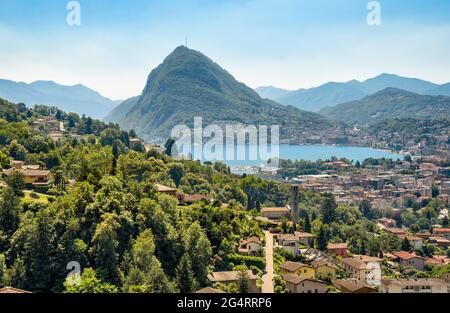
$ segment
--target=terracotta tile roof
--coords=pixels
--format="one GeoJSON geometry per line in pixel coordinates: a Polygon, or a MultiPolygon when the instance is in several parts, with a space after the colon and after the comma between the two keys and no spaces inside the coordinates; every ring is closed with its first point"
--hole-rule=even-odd
{"type": "Polygon", "coordinates": [[[158,192],[163,192],[176,191],[176,189],[173,189],[173,188],[158,184],[156,184],[156,185],[158,192]]]}
{"type": "Polygon", "coordinates": [[[354,258],[360,260],[360,261],[365,263],[374,262],[382,262],[382,259],[377,257],[375,257],[364,255],[353,255],[354,258]]]}
{"type": "Polygon", "coordinates": [[[399,258],[405,260],[407,260],[415,258],[419,258],[423,259],[422,257],[415,254],[404,251],[397,251],[399,252],[395,252],[392,254],[399,258]]]}
{"type": "Polygon", "coordinates": [[[291,272],[296,271],[301,268],[304,267],[306,267],[313,268],[309,265],[297,262],[287,261],[281,264],[280,263],[280,268],[284,269],[291,272]]]}
{"type": "Polygon", "coordinates": [[[261,241],[259,237],[255,236],[254,236],[247,238],[241,241],[241,245],[244,245],[252,242],[255,243],[260,244],[261,246],[261,241]]]}
{"type": "Polygon", "coordinates": [[[446,282],[440,279],[430,278],[424,278],[410,279],[405,278],[401,279],[382,279],[381,281],[383,285],[390,286],[392,285],[405,287],[408,286],[431,286],[429,287],[436,286],[447,286],[446,282]]]}
{"type": "Polygon", "coordinates": [[[353,258],[344,258],[343,260],[342,258],[342,263],[347,265],[353,268],[360,269],[364,269],[366,268],[366,264],[363,262],[357,259],[353,258]]]}
{"type": "Polygon", "coordinates": [[[198,293],[205,293],[209,294],[218,293],[225,293],[225,292],[219,289],[214,288],[210,287],[206,287],[201,289],[195,292],[198,293]]]}
{"type": "Polygon", "coordinates": [[[407,239],[411,241],[419,241],[423,239],[417,236],[406,236],[407,239]]]}
{"type": "Polygon", "coordinates": [[[388,232],[395,234],[405,234],[405,231],[401,229],[397,228],[386,228],[385,230],[388,232]]]}
{"type": "Polygon", "coordinates": [[[450,242],[447,238],[439,236],[432,236],[427,239],[431,242],[444,243],[450,242]]]}
{"type": "Polygon", "coordinates": [[[436,234],[449,233],[450,233],[450,228],[436,228],[432,231],[436,234]]]}
{"type": "Polygon", "coordinates": [[[296,234],[294,235],[300,238],[311,238],[315,237],[310,233],[306,232],[297,232],[293,233],[296,234]]]}
{"type": "Polygon", "coordinates": [[[328,243],[327,248],[328,249],[346,249],[348,248],[348,244],[346,243],[328,243]]]}
{"type": "Polygon", "coordinates": [[[208,200],[209,198],[209,196],[200,194],[194,194],[192,195],[184,195],[183,197],[183,201],[190,202],[196,202],[202,200],[208,200]]]}
{"type": "Polygon", "coordinates": [[[288,273],[288,274],[283,275],[283,279],[287,282],[297,285],[303,282],[308,281],[319,283],[326,285],[326,283],[317,279],[309,278],[303,278],[297,275],[288,273]]]}
{"type": "Polygon", "coordinates": [[[346,279],[344,280],[338,280],[334,282],[334,285],[339,289],[345,288],[347,290],[351,292],[354,292],[361,289],[368,289],[369,292],[371,288],[373,292],[376,292],[376,289],[370,287],[365,285],[360,281],[356,279],[346,279]]]}
{"type": "Polygon", "coordinates": [[[33,177],[49,176],[50,172],[49,170],[40,170],[24,168],[20,169],[11,168],[9,169],[3,170],[3,173],[8,176],[12,174],[14,171],[18,171],[24,175],[24,176],[33,177]]]}
{"type": "Polygon", "coordinates": [[[261,212],[289,212],[289,209],[286,207],[265,207],[267,208],[263,208],[262,207],[261,212]]]}
{"type": "Polygon", "coordinates": [[[31,292],[24,290],[19,289],[11,287],[3,287],[5,288],[0,288],[0,294],[5,293],[16,294],[27,293],[31,293],[31,292]]]}
{"type": "Polygon", "coordinates": [[[311,265],[315,268],[317,268],[321,266],[326,266],[337,269],[337,266],[332,263],[326,259],[324,258],[320,258],[322,259],[318,259],[311,262],[311,265]]]}

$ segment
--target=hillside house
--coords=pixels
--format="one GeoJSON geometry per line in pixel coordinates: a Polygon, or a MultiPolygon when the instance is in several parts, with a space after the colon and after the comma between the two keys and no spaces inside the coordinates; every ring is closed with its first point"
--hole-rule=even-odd
{"type": "Polygon", "coordinates": [[[352,278],[348,279],[334,281],[334,286],[342,292],[340,293],[377,293],[377,289],[364,284],[359,280],[352,278]]]}
{"type": "Polygon", "coordinates": [[[289,291],[289,293],[326,293],[327,289],[326,290],[327,285],[326,283],[316,279],[312,278],[302,278],[294,274],[286,274],[282,276],[284,278],[286,287],[289,291]]]}
{"type": "Polygon", "coordinates": [[[433,234],[438,236],[442,236],[449,240],[450,240],[450,228],[436,228],[433,230],[433,234]]]}
{"type": "Polygon", "coordinates": [[[321,278],[331,277],[332,280],[336,279],[336,274],[337,266],[328,260],[324,258],[320,259],[318,259],[313,261],[311,264],[313,267],[315,271],[316,277],[321,278]]]}
{"type": "Polygon", "coordinates": [[[348,253],[348,244],[346,243],[329,243],[327,246],[327,253],[331,256],[336,256],[347,257],[348,253]]]}
{"type": "Polygon", "coordinates": [[[252,236],[241,241],[240,244],[238,251],[240,254],[253,255],[253,256],[257,255],[261,251],[263,247],[260,238],[256,236],[252,236]]]}
{"type": "Polygon", "coordinates": [[[410,279],[405,278],[403,279],[381,279],[381,285],[379,291],[381,293],[449,293],[448,284],[444,281],[440,279],[422,278],[418,279],[408,278],[410,279]]]}
{"type": "Polygon", "coordinates": [[[298,276],[302,278],[315,278],[315,271],[313,267],[309,265],[298,262],[287,261],[279,265],[282,274],[293,274],[298,276]]]}
{"type": "Polygon", "coordinates": [[[26,165],[21,161],[12,161],[12,167],[8,169],[3,170],[3,176],[6,177],[10,176],[13,172],[18,171],[23,175],[24,182],[27,189],[31,189],[38,186],[48,186],[50,182],[51,177],[51,173],[49,170],[41,169],[39,165],[26,165]]]}
{"type": "MultiPolygon", "coordinates": [[[[227,285],[233,284],[237,286],[239,285],[239,281],[241,277],[241,272],[237,271],[224,271],[220,272],[213,272],[207,275],[207,279],[212,283],[221,283],[227,285]]],[[[246,272],[247,276],[249,289],[249,293],[260,293],[261,291],[257,284],[258,276],[254,274],[251,269],[246,272]]]]}
{"type": "Polygon", "coordinates": [[[397,258],[394,260],[404,266],[413,267],[419,270],[423,271],[423,270],[425,266],[425,260],[424,258],[413,253],[411,253],[404,251],[400,251],[398,252],[394,252],[393,255],[397,258]]]}

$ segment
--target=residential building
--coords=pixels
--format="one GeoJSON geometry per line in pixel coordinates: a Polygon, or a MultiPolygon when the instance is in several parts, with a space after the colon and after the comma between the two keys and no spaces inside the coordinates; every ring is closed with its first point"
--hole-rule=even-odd
{"type": "Polygon", "coordinates": [[[435,235],[442,236],[450,240],[450,228],[436,228],[433,230],[433,234],[435,235]]]}
{"type": "Polygon", "coordinates": [[[415,250],[421,250],[423,246],[423,239],[417,236],[407,235],[406,237],[413,248],[415,250]]]}
{"type": "Polygon", "coordinates": [[[312,278],[303,278],[294,274],[289,273],[282,276],[285,281],[285,284],[290,293],[326,293],[327,289],[326,290],[327,285],[326,283],[316,279],[312,278]]]}
{"type": "Polygon", "coordinates": [[[313,267],[309,265],[297,262],[287,261],[279,265],[282,274],[294,274],[302,278],[315,278],[315,271],[313,267]]]}
{"type": "Polygon", "coordinates": [[[158,184],[156,184],[157,191],[162,194],[171,195],[169,196],[177,197],[177,190],[173,188],[158,184]]]}
{"type": "Polygon", "coordinates": [[[10,287],[3,287],[5,288],[0,288],[0,294],[27,294],[32,292],[16,288],[10,287]]]}
{"type": "Polygon", "coordinates": [[[440,279],[422,278],[406,278],[402,279],[382,279],[379,291],[381,293],[448,293],[448,283],[440,279]]]}
{"type": "Polygon", "coordinates": [[[348,279],[334,281],[334,286],[342,292],[340,293],[377,293],[377,289],[364,284],[359,280],[352,278],[348,279]]]}
{"type": "MultiPolygon", "coordinates": [[[[221,283],[226,285],[235,284],[237,287],[241,278],[241,271],[223,271],[221,272],[214,272],[210,273],[207,277],[210,282],[214,284],[215,283],[221,283]]],[[[258,275],[253,274],[252,270],[248,270],[246,273],[248,281],[249,291],[251,293],[260,293],[261,291],[257,285],[258,275]]]]}
{"type": "Polygon", "coordinates": [[[327,250],[328,254],[332,256],[336,256],[347,257],[348,253],[348,244],[346,243],[329,243],[327,246],[327,250]]]}
{"type": "Polygon", "coordinates": [[[13,172],[17,171],[21,173],[23,177],[26,188],[30,189],[34,187],[41,186],[45,185],[45,186],[49,185],[51,177],[51,173],[49,170],[41,169],[39,165],[26,165],[21,161],[12,161],[12,167],[8,169],[3,169],[3,175],[6,177],[10,176],[13,172]]]}
{"type": "Polygon", "coordinates": [[[289,218],[290,216],[290,210],[286,207],[267,207],[261,209],[262,215],[264,217],[270,219],[277,220],[283,218],[281,217],[285,217],[289,218]]]}
{"type": "Polygon", "coordinates": [[[404,251],[398,251],[400,252],[395,252],[392,254],[396,257],[395,261],[400,263],[401,265],[415,268],[422,271],[424,269],[425,265],[425,260],[424,258],[413,253],[411,253],[404,251]]]}
{"type": "Polygon", "coordinates": [[[446,248],[450,246],[450,239],[449,241],[446,237],[440,236],[432,236],[428,239],[429,243],[430,243],[434,244],[440,247],[445,249],[446,248]]]}
{"type": "Polygon", "coordinates": [[[208,294],[221,293],[225,293],[225,292],[219,289],[214,288],[210,287],[206,287],[201,289],[195,292],[198,293],[204,293],[208,294]]]}
{"type": "Polygon", "coordinates": [[[259,237],[255,236],[253,236],[243,240],[240,242],[240,246],[238,252],[242,254],[253,255],[257,255],[262,249],[262,243],[259,237]]]}
{"type": "Polygon", "coordinates": [[[321,278],[323,279],[327,277],[331,277],[332,280],[336,279],[336,274],[337,266],[328,260],[324,258],[320,259],[318,259],[313,261],[311,264],[313,267],[315,271],[316,277],[321,278]]]}
{"type": "Polygon", "coordinates": [[[377,277],[377,272],[378,270],[381,277],[380,264],[374,261],[354,258],[346,258],[342,259],[342,265],[348,277],[356,279],[360,281],[364,284],[374,285],[378,284],[377,277]]]}

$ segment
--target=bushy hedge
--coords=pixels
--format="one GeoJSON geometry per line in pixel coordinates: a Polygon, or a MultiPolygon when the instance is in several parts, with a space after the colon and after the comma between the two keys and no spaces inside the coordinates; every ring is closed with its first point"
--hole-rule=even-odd
{"type": "Polygon", "coordinates": [[[254,266],[263,271],[265,270],[266,263],[263,257],[259,257],[243,255],[235,254],[231,254],[229,257],[230,262],[234,263],[234,264],[238,265],[243,263],[248,267],[254,266]]]}

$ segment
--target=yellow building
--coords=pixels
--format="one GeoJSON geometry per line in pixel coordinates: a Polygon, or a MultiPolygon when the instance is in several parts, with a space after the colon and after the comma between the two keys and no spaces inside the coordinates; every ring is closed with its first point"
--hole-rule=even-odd
{"type": "Polygon", "coordinates": [[[48,170],[40,169],[39,165],[24,165],[24,162],[20,161],[12,161],[12,165],[13,167],[9,169],[3,170],[3,175],[6,177],[10,176],[13,172],[17,171],[21,173],[23,177],[24,182],[27,187],[33,187],[41,185],[48,185],[51,178],[51,172],[48,170]]]}
{"type": "Polygon", "coordinates": [[[327,260],[322,258],[323,259],[319,259],[312,262],[312,265],[315,270],[316,277],[322,278],[331,277],[333,280],[336,279],[336,274],[337,266],[333,264],[327,260]]]}
{"type": "Polygon", "coordinates": [[[280,270],[282,274],[294,274],[304,279],[310,279],[315,278],[315,271],[313,267],[309,265],[297,262],[296,262],[287,261],[281,264],[280,265],[280,270]]]}

